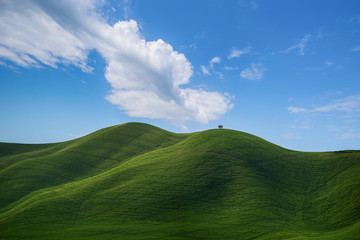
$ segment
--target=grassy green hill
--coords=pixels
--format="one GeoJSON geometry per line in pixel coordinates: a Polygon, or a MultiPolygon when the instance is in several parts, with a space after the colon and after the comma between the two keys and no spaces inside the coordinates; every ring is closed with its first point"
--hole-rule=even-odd
{"type": "Polygon", "coordinates": [[[189,134],[175,134],[149,125],[138,123],[130,123],[103,129],[81,138],[61,143],[39,145],[0,143],[0,239],[192,239],[360,239],[360,151],[347,151],[314,153],[293,151],[280,147],[255,136],[239,131],[218,129],[189,134]]]}

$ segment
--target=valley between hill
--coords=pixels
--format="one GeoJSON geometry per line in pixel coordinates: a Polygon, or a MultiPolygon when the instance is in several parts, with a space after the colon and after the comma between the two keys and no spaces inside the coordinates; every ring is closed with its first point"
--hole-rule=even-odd
{"type": "Polygon", "coordinates": [[[0,143],[0,239],[192,239],[360,239],[360,151],[353,150],[333,152],[303,152],[288,150],[247,133],[224,129],[216,129],[188,134],[175,134],[150,125],[139,123],[128,123],[103,129],[78,139],[65,142],[49,144],[22,144],[0,143]]]}

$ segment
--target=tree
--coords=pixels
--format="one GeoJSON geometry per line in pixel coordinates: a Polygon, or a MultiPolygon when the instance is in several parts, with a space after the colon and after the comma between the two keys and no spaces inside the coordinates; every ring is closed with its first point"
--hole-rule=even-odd
{"type": "Polygon", "coordinates": [[[218,125],[219,130],[220,129],[223,129],[223,126],[222,125],[218,125]]]}

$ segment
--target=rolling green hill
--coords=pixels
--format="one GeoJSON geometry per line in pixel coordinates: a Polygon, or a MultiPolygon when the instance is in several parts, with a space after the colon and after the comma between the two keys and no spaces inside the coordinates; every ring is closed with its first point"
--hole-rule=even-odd
{"type": "Polygon", "coordinates": [[[20,144],[0,143],[0,239],[178,239],[360,239],[360,151],[316,152],[301,152],[285,149],[252,135],[240,131],[216,129],[189,134],[174,134],[147,124],[128,123],[103,129],[79,139],[55,144],[20,144]]]}

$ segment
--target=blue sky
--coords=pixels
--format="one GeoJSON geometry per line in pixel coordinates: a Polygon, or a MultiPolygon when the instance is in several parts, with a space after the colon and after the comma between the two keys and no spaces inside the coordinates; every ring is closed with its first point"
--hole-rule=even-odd
{"type": "Polygon", "coordinates": [[[34,143],[63,141],[82,136],[104,127],[131,121],[146,122],[174,132],[192,132],[215,128],[220,124],[227,128],[248,132],[287,148],[308,151],[320,151],[350,149],[360,149],[360,1],[303,1],[298,0],[268,1],[263,0],[233,1],[148,0],[98,1],[94,0],[72,1],[21,1],[0,0],[0,141],[34,143]]]}

